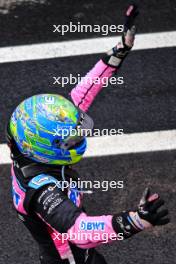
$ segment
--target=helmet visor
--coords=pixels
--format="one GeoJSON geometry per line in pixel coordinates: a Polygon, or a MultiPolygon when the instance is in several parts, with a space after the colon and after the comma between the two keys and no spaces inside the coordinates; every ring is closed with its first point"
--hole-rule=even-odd
{"type": "Polygon", "coordinates": [[[94,126],[94,123],[92,118],[84,112],[82,110],[78,109],[79,113],[78,123],[74,129],[72,128],[68,137],[63,141],[59,143],[59,148],[67,150],[67,149],[71,149],[74,146],[78,144],[86,137],[90,135],[92,130],[94,126]]]}

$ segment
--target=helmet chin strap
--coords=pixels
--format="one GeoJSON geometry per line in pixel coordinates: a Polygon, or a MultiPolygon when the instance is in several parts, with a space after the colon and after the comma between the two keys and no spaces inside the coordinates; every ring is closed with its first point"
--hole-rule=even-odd
{"type": "MultiPolygon", "coordinates": [[[[72,189],[72,191],[78,193],[91,194],[94,192],[90,190],[82,190],[72,189]]],[[[61,172],[62,178],[63,181],[66,182],[65,173],[65,167],[63,164],[61,172]]],[[[71,189],[69,185],[69,191],[71,189]]]]}

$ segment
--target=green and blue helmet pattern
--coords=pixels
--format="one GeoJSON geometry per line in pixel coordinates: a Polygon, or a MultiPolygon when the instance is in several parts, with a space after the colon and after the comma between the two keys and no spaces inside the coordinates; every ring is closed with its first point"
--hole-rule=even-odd
{"type": "Polygon", "coordinates": [[[59,148],[57,142],[64,142],[68,136],[70,129],[76,128],[79,118],[79,111],[70,101],[59,95],[53,94],[38,94],[40,95],[35,95],[25,100],[16,108],[11,117],[9,126],[10,132],[14,139],[21,153],[27,157],[38,162],[59,165],[67,165],[76,163],[80,161],[87,147],[86,137],[78,144],[67,150],[59,148]],[[65,136],[57,131],[68,131],[65,136]]]}

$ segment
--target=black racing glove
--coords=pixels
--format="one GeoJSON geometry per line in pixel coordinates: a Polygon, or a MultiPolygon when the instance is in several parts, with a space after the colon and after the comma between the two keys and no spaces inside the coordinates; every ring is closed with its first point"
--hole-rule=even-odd
{"type": "Polygon", "coordinates": [[[106,55],[103,59],[104,63],[113,67],[119,68],[121,65],[123,61],[128,54],[132,47],[133,47],[135,38],[136,28],[134,24],[136,16],[139,14],[137,6],[135,4],[131,4],[127,9],[125,16],[124,29],[122,37],[122,41],[120,42],[113,48],[109,51],[108,51],[106,55]]]}
{"type": "Polygon", "coordinates": [[[164,225],[170,222],[168,217],[166,217],[168,214],[168,210],[166,209],[161,208],[164,204],[165,203],[163,199],[160,198],[158,194],[154,193],[156,194],[151,195],[150,193],[150,189],[148,188],[145,189],[145,190],[138,206],[137,212],[140,218],[142,219],[144,227],[147,227],[147,223],[151,226],[160,225],[164,225]]]}
{"type": "Polygon", "coordinates": [[[143,230],[156,225],[164,225],[170,222],[169,218],[167,217],[168,215],[168,210],[166,209],[161,209],[161,208],[164,204],[164,200],[160,199],[159,195],[155,193],[155,194],[150,195],[150,189],[146,188],[141,199],[137,209],[136,211],[125,211],[119,214],[113,216],[112,223],[114,229],[116,233],[123,233],[124,238],[128,238],[137,233],[143,230]]]}

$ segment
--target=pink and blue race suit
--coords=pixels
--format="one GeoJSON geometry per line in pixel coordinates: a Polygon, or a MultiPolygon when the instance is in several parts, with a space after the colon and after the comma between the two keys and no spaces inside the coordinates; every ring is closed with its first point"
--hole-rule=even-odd
{"type": "MultiPolygon", "coordinates": [[[[86,263],[93,264],[106,264],[105,259],[94,248],[103,243],[108,242],[114,240],[118,240],[119,232],[125,239],[134,233],[138,233],[137,229],[132,232],[125,232],[123,220],[125,214],[114,215],[88,216],[84,210],[82,203],[82,193],[76,189],[62,189],[60,184],[62,180],[60,166],[51,166],[44,164],[38,164],[28,159],[21,156],[16,146],[12,147],[13,158],[12,173],[13,203],[20,219],[29,230],[36,241],[38,242],[40,254],[40,260],[42,264],[81,264],[86,263]]],[[[75,105],[79,107],[82,111],[87,111],[98,93],[100,92],[103,86],[102,77],[110,77],[117,69],[108,65],[101,59],[87,75],[71,92],[71,97],[75,105]],[[99,82],[87,82],[87,76],[93,80],[99,78],[99,82]]],[[[65,170],[65,178],[77,179],[77,173],[66,165],[65,170]]]]}

